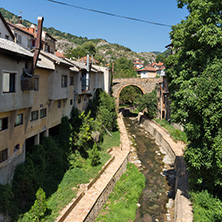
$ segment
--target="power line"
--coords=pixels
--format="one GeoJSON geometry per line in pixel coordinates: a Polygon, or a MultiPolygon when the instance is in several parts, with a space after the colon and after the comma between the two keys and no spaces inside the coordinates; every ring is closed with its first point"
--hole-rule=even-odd
{"type": "Polygon", "coordinates": [[[69,4],[64,2],[53,0],[47,0],[47,1],[58,4],[71,7],[87,11],[89,11],[102,14],[110,16],[122,18],[135,21],[146,23],[154,25],[169,27],[171,27],[171,25],[160,23],[153,22],[141,19],[125,16],[115,14],[103,11],[92,9],[88,8],[75,5],[69,4]]]}

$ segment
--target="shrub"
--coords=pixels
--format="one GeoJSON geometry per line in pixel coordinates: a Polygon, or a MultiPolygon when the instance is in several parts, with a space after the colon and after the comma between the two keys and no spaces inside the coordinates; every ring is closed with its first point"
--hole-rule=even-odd
{"type": "Polygon", "coordinates": [[[150,119],[154,118],[156,116],[157,112],[157,91],[155,90],[154,89],[151,93],[142,95],[137,97],[134,102],[134,104],[139,111],[144,111],[144,109],[148,109],[147,110],[146,116],[150,119]]]}
{"type": "Polygon", "coordinates": [[[101,92],[100,94],[99,107],[97,117],[98,122],[99,122],[106,128],[111,131],[113,131],[117,129],[117,115],[115,107],[115,102],[114,98],[110,96],[106,93],[105,92],[101,92]]]}
{"type": "Polygon", "coordinates": [[[8,184],[4,185],[0,185],[0,211],[1,213],[6,214],[11,211],[11,206],[13,198],[13,194],[11,188],[12,187],[8,184]]]}
{"type": "Polygon", "coordinates": [[[44,190],[40,187],[36,193],[36,198],[35,202],[30,211],[25,214],[23,218],[18,221],[23,222],[30,221],[37,222],[41,221],[41,219],[44,215],[47,209],[46,196],[44,190]]]}
{"type": "Polygon", "coordinates": [[[90,153],[89,158],[90,156],[91,162],[91,166],[96,166],[100,164],[100,154],[98,150],[97,144],[95,142],[92,149],[92,151],[90,153]]]}
{"type": "Polygon", "coordinates": [[[191,199],[193,203],[194,217],[194,221],[197,222],[203,222],[201,221],[208,222],[217,222],[222,221],[222,201],[216,197],[215,197],[206,190],[204,190],[200,192],[192,192],[191,195],[191,199]]]}

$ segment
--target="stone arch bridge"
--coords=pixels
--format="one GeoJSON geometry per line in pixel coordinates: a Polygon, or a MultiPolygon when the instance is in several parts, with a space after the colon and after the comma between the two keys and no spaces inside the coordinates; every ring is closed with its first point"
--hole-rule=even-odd
{"type": "Polygon", "coordinates": [[[161,78],[147,78],[149,79],[141,78],[114,78],[113,81],[113,88],[112,86],[113,94],[114,98],[115,98],[117,110],[119,107],[119,97],[122,90],[124,88],[131,85],[134,86],[138,87],[143,93],[143,94],[148,93],[150,93],[158,84],[163,82],[163,79],[161,78]]]}

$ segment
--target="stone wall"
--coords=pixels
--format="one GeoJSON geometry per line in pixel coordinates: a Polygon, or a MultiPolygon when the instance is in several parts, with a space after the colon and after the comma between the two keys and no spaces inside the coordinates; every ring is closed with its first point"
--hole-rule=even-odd
{"type": "Polygon", "coordinates": [[[117,78],[113,79],[113,87],[112,85],[113,97],[115,98],[117,109],[118,111],[119,103],[119,97],[122,90],[124,88],[131,85],[134,86],[138,87],[143,93],[143,94],[152,92],[152,90],[154,90],[157,84],[161,83],[163,81],[162,77],[160,78],[149,78],[145,79],[141,78],[117,78]]]}
{"type": "Polygon", "coordinates": [[[125,171],[127,166],[128,158],[128,156],[123,162],[122,164],[117,171],[106,187],[100,195],[99,197],[91,209],[86,218],[84,221],[85,222],[91,222],[95,220],[103,206],[106,202],[109,195],[112,191],[115,185],[115,184],[120,178],[125,171]]]}

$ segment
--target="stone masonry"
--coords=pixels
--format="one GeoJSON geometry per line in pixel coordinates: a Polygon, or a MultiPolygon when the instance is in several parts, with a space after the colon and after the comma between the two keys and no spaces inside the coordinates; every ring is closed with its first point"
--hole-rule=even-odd
{"type": "Polygon", "coordinates": [[[146,79],[140,78],[115,78],[117,79],[113,79],[113,85],[112,89],[113,91],[113,95],[116,100],[116,105],[118,110],[119,104],[119,97],[122,90],[124,88],[131,85],[134,86],[138,87],[142,92],[143,94],[152,92],[152,90],[154,90],[157,84],[158,84],[164,81],[163,80],[162,78],[150,78],[146,79]]]}

